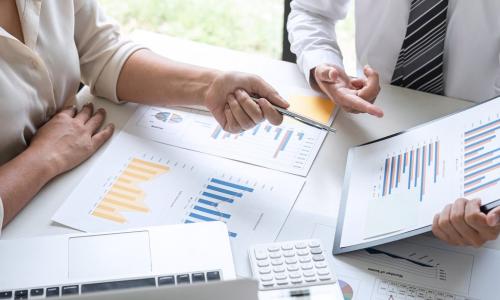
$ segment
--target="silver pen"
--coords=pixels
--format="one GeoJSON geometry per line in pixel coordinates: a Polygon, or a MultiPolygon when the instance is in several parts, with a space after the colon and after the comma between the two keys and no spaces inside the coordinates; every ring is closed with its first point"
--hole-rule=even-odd
{"type": "MultiPolygon", "coordinates": [[[[300,122],[310,126],[316,127],[316,128],[324,130],[328,132],[336,133],[336,129],[335,129],[304,116],[288,110],[277,106],[272,104],[271,105],[271,106],[283,115],[290,117],[300,122]]],[[[256,103],[258,100],[257,98],[253,97],[251,97],[256,103]]]]}

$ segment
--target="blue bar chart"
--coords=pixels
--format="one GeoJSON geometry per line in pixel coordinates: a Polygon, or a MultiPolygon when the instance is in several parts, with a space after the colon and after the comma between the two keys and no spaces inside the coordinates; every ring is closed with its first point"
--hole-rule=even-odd
{"type": "Polygon", "coordinates": [[[418,197],[420,202],[424,200],[427,188],[432,184],[437,184],[439,177],[441,160],[440,147],[440,141],[435,141],[393,156],[386,157],[383,169],[381,191],[380,193],[382,197],[393,194],[399,190],[403,189],[409,191],[417,190],[418,197]]]}
{"type": "MultiPolygon", "coordinates": [[[[233,205],[240,205],[240,201],[245,201],[245,194],[252,193],[254,192],[254,188],[217,178],[211,178],[196,200],[196,202],[187,213],[184,223],[206,222],[217,221],[221,221],[226,223],[230,223],[232,216],[230,211],[233,205]]],[[[233,238],[237,237],[239,233],[230,231],[229,236],[233,238]]]]}
{"type": "Polygon", "coordinates": [[[496,186],[500,180],[500,148],[497,132],[500,128],[500,119],[496,119],[468,130],[464,134],[464,196],[469,197],[488,190],[496,186]]]}

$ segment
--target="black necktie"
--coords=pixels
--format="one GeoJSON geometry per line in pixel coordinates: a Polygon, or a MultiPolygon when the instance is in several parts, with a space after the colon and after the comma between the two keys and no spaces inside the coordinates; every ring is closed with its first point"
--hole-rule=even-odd
{"type": "Polygon", "coordinates": [[[431,93],[443,95],[444,91],[443,68],[443,58],[445,35],[446,37],[448,0],[412,0],[407,29],[406,34],[393,75],[392,84],[408,88],[431,93]]]}

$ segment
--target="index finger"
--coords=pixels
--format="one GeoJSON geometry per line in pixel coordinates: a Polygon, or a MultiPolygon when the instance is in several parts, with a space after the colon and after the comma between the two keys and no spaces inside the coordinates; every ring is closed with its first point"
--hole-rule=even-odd
{"type": "Polygon", "coordinates": [[[251,77],[251,89],[253,90],[247,91],[251,94],[256,93],[260,97],[267,99],[271,103],[280,107],[285,108],[289,108],[289,103],[282,97],[279,94],[272,86],[259,77],[255,76],[256,77],[251,77]]]}
{"type": "Polygon", "coordinates": [[[364,99],[373,103],[380,91],[380,89],[379,76],[377,72],[367,65],[364,69],[364,72],[367,78],[366,81],[366,85],[358,91],[358,96],[364,99]]]}
{"type": "Polygon", "coordinates": [[[484,215],[480,210],[481,201],[477,199],[471,201],[467,202],[465,209],[465,217],[466,223],[472,227],[479,232],[481,232],[484,230],[489,229],[489,226],[487,224],[486,215],[484,215]]]}
{"type": "Polygon", "coordinates": [[[380,118],[384,116],[383,110],[375,105],[363,99],[358,96],[349,94],[344,94],[344,93],[337,96],[341,98],[342,104],[342,105],[349,106],[350,108],[360,112],[367,113],[369,114],[380,118]]]}

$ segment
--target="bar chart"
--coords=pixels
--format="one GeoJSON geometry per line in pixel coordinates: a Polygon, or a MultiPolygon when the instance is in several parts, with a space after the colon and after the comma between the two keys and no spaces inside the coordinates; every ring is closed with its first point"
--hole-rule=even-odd
{"type": "Polygon", "coordinates": [[[383,181],[381,185],[381,196],[384,197],[392,194],[402,189],[409,191],[417,190],[417,195],[420,202],[424,199],[426,192],[429,186],[438,182],[440,173],[441,158],[440,141],[436,141],[414,148],[403,153],[387,157],[384,164],[383,173],[381,177],[383,181]]]}
{"type": "MultiPolygon", "coordinates": [[[[225,223],[229,223],[232,216],[230,212],[231,206],[240,204],[241,201],[245,201],[245,194],[254,192],[254,188],[249,187],[242,185],[233,183],[229,181],[216,178],[211,178],[205,188],[197,199],[191,210],[188,211],[184,223],[206,222],[215,221],[221,221],[225,223]]],[[[235,239],[238,235],[237,232],[230,231],[229,236],[235,239]]]]}
{"type": "Polygon", "coordinates": [[[500,182],[500,143],[496,132],[500,129],[500,119],[495,119],[466,131],[464,134],[464,196],[469,197],[474,197],[481,193],[493,188],[500,182]]]}
{"type": "Polygon", "coordinates": [[[129,212],[146,213],[150,211],[145,201],[145,192],[138,185],[139,183],[149,181],[160,175],[168,172],[170,168],[164,165],[136,158],[133,158],[113,183],[105,195],[90,214],[96,217],[118,223],[125,223],[128,219],[120,213],[125,211],[129,212]]]}
{"type": "Polygon", "coordinates": [[[141,107],[126,126],[127,131],[136,135],[145,137],[157,142],[214,155],[249,163],[303,176],[307,174],[326,136],[326,132],[286,118],[280,126],[275,126],[266,121],[258,124],[252,129],[236,134],[225,132],[212,116],[192,110],[183,110],[155,107],[141,107]]]}

